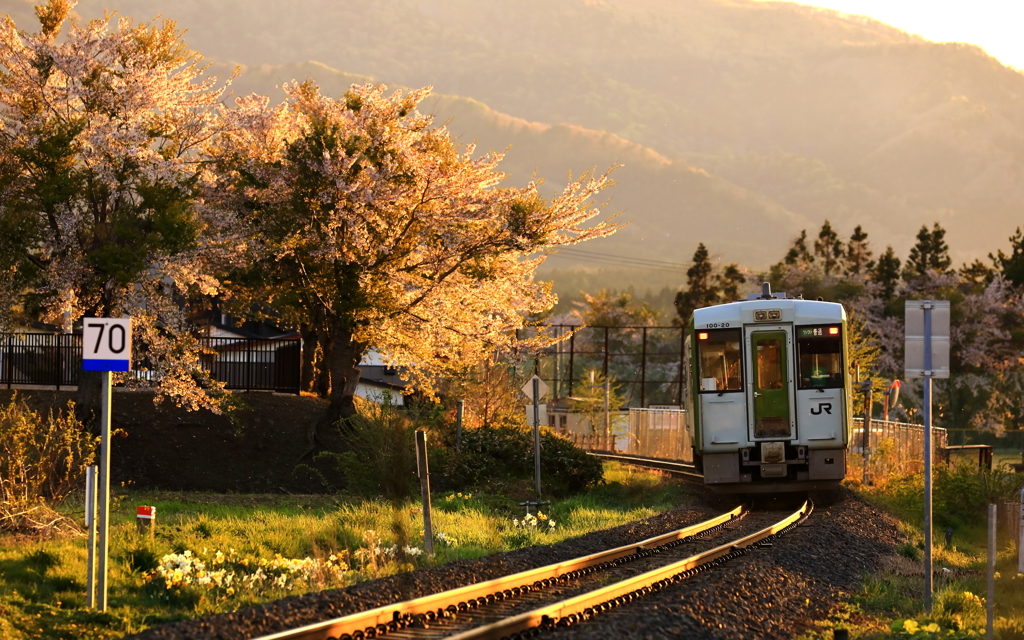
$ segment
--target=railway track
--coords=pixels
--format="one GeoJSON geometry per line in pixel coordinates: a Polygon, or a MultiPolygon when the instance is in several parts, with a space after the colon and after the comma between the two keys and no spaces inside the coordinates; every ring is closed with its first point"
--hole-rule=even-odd
{"type": "Polygon", "coordinates": [[[543,629],[568,626],[655,591],[765,545],[808,515],[812,507],[806,502],[800,509],[781,518],[773,512],[751,514],[741,507],[710,520],[636,543],[527,571],[274,634],[262,636],[256,640],[349,640],[377,637],[431,639],[486,640],[533,635],[543,629]],[[727,543],[714,539],[726,529],[741,529],[727,543]]]}
{"type": "Polygon", "coordinates": [[[676,477],[703,485],[704,479],[703,474],[691,463],[679,462],[633,455],[605,452],[588,452],[593,456],[604,460],[637,466],[646,469],[654,469],[664,471],[676,477]]]}

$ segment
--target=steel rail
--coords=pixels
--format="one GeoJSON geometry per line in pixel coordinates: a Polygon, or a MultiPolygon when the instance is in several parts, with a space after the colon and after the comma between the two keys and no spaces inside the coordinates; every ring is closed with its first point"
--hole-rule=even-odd
{"type": "Polygon", "coordinates": [[[503,620],[450,636],[446,640],[498,640],[539,627],[550,628],[569,625],[589,618],[609,608],[648,594],[694,574],[702,568],[711,566],[746,553],[749,548],[759,544],[793,526],[809,515],[812,508],[808,500],[800,509],[779,522],[758,532],[691,557],[613,584],[503,620]]]}
{"type": "Polygon", "coordinates": [[[537,583],[554,579],[570,573],[643,552],[726,525],[744,515],[745,507],[739,506],[731,511],[706,521],[631,544],[573,559],[438,593],[292,629],[258,637],[252,640],[323,640],[342,637],[346,634],[357,637],[372,637],[396,630],[398,620],[420,615],[433,619],[446,617],[459,608],[454,604],[481,600],[492,601],[495,594],[503,594],[502,599],[534,590],[537,583]]]}
{"type": "Polygon", "coordinates": [[[598,452],[589,452],[589,454],[600,459],[638,466],[650,469],[657,469],[667,471],[675,475],[688,479],[703,482],[703,476],[692,463],[686,463],[654,458],[650,458],[626,454],[598,452]]]}

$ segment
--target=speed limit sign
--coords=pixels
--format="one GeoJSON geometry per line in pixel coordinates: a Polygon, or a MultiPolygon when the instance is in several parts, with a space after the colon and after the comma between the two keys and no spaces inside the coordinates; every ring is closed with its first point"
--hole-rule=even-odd
{"type": "Polygon", "coordinates": [[[83,324],[83,371],[113,371],[122,372],[130,370],[131,358],[131,318],[85,318],[83,324]]]}

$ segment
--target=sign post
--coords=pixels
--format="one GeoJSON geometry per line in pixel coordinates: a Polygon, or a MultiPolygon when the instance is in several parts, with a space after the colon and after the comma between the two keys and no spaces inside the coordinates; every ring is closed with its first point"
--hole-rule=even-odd
{"type": "Polygon", "coordinates": [[[933,585],[932,554],[932,462],[933,454],[931,409],[932,379],[936,377],[949,378],[949,333],[950,301],[906,300],[905,305],[905,374],[906,378],[923,377],[924,461],[924,527],[925,543],[924,576],[924,602],[926,612],[931,613],[933,585]]]}
{"type": "Polygon", "coordinates": [[[535,374],[522,388],[523,393],[532,400],[533,408],[534,447],[535,469],[535,488],[538,498],[541,494],[541,460],[540,437],[539,425],[540,421],[540,398],[547,393],[548,389],[547,385],[535,374]]]}
{"type": "Polygon", "coordinates": [[[131,322],[129,318],[85,318],[83,326],[83,371],[98,371],[103,373],[102,382],[100,424],[101,435],[98,498],[98,534],[99,542],[97,580],[96,590],[98,594],[97,608],[101,611],[107,611],[107,568],[109,547],[110,436],[111,402],[111,371],[129,371],[131,360],[131,322]]]}
{"type": "Polygon", "coordinates": [[[96,536],[97,532],[96,515],[97,469],[96,465],[90,465],[86,469],[85,514],[85,524],[88,532],[87,545],[87,606],[93,609],[96,605],[96,592],[95,588],[96,582],[95,570],[96,562],[96,536]]]}
{"type": "Polygon", "coordinates": [[[424,528],[424,550],[429,558],[434,554],[433,544],[431,502],[426,435],[426,430],[416,430],[415,439],[417,458],[417,471],[420,482],[424,528]]]}

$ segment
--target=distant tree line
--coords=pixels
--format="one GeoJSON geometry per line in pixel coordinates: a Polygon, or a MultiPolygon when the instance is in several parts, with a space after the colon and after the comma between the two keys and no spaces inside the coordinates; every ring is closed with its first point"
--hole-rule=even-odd
{"type": "MultiPolygon", "coordinates": [[[[827,219],[813,239],[803,230],[793,241],[783,258],[765,273],[753,273],[733,263],[716,269],[703,243],[695,251],[685,286],[676,294],[677,323],[684,323],[695,308],[733,301],[765,280],[772,283],[773,289],[793,295],[844,303],[850,315],[854,346],[850,364],[860,364],[863,378],[872,377],[879,387],[903,376],[904,326],[904,301],[910,299],[939,299],[951,301],[951,379],[936,381],[936,424],[950,428],[1019,429],[1024,425],[1024,357],[1024,233],[1019,227],[1009,238],[1010,249],[989,254],[987,263],[979,259],[955,269],[949,254],[945,231],[939,223],[921,227],[906,259],[902,262],[890,245],[876,258],[863,228],[858,224],[845,242],[827,219]]],[[[904,405],[911,419],[918,410],[914,383],[904,396],[904,405]]]]}

